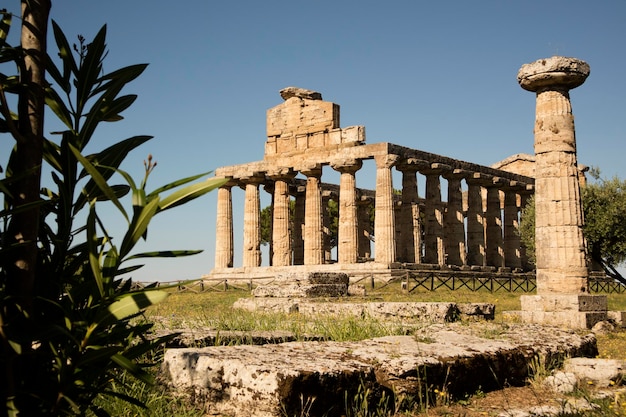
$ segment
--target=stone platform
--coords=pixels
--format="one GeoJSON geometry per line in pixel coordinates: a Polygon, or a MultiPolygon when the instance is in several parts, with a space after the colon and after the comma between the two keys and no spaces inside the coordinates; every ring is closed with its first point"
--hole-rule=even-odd
{"type": "Polygon", "coordinates": [[[561,363],[566,357],[594,357],[597,353],[594,335],[581,336],[572,331],[529,324],[508,325],[489,323],[427,325],[411,336],[391,336],[356,342],[293,342],[270,345],[169,349],[165,352],[162,373],[174,391],[187,396],[209,414],[234,416],[275,417],[285,415],[300,415],[306,407],[309,415],[341,416],[345,414],[344,406],[346,399],[351,400],[360,392],[368,392],[369,404],[377,404],[382,397],[411,396],[417,401],[431,399],[437,389],[457,398],[477,390],[490,391],[508,385],[521,385],[526,382],[531,363],[539,358],[548,365],[561,363]]]}
{"type": "Polygon", "coordinates": [[[297,312],[307,315],[322,315],[369,317],[382,320],[413,320],[422,323],[436,323],[453,322],[463,319],[468,320],[493,320],[495,313],[495,305],[488,303],[422,302],[355,302],[339,301],[330,303],[313,301],[309,299],[295,298],[241,298],[234,303],[233,307],[250,311],[273,312],[292,313],[297,312]]]}

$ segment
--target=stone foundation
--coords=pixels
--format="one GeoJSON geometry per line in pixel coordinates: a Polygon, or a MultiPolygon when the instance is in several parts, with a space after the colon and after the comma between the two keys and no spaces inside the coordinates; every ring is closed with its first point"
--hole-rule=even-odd
{"type": "Polygon", "coordinates": [[[544,324],[579,329],[591,329],[596,323],[608,320],[607,297],[602,295],[571,294],[545,294],[541,295],[524,295],[520,297],[522,311],[504,312],[505,318],[521,320],[526,323],[544,324]]]}

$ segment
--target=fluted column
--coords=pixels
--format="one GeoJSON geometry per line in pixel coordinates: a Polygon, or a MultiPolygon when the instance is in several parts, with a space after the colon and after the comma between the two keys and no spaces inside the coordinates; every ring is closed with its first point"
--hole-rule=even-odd
{"type": "Polygon", "coordinates": [[[333,195],[332,191],[326,190],[322,190],[322,214],[323,236],[323,255],[324,263],[328,263],[332,262],[332,248],[331,223],[331,217],[329,211],[329,201],[332,200],[337,201],[337,197],[333,195]]]}
{"type": "Polygon", "coordinates": [[[402,195],[400,212],[397,221],[396,226],[400,235],[397,247],[397,259],[402,262],[413,263],[422,263],[421,244],[421,227],[417,175],[419,168],[429,164],[425,161],[421,161],[414,158],[409,158],[399,163],[395,168],[402,172],[402,195]]]}
{"type": "Polygon", "coordinates": [[[504,266],[503,235],[501,203],[500,194],[500,190],[502,179],[498,177],[493,177],[491,182],[487,183],[486,187],[487,191],[485,219],[485,249],[486,265],[500,268],[504,266]]]}
{"type": "Polygon", "coordinates": [[[356,204],[356,188],[355,173],[362,167],[362,161],[354,159],[339,160],[331,164],[332,168],[340,173],[339,210],[338,241],[338,263],[356,263],[358,250],[358,228],[356,204]]]}
{"type": "Polygon", "coordinates": [[[504,196],[504,240],[503,244],[504,252],[504,263],[506,267],[513,268],[521,268],[521,244],[519,232],[519,222],[518,191],[524,187],[516,181],[509,181],[507,185],[503,188],[504,196]]]}
{"type": "Polygon", "coordinates": [[[419,171],[426,176],[425,204],[424,213],[424,263],[444,265],[445,261],[443,214],[444,209],[441,196],[441,185],[440,176],[443,170],[450,168],[437,163],[432,163],[430,169],[423,169],[419,171]]]}
{"type": "Polygon", "coordinates": [[[468,199],[467,222],[467,265],[483,266],[485,259],[485,225],[482,192],[482,184],[484,181],[484,176],[479,173],[475,173],[465,178],[468,185],[468,199]]]}
{"type": "Polygon", "coordinates": [[[588,292],[588,268],[582,227],[583,219],[577,163],[575,129],[569,94],[569,90],[582,85],[589,74],[589,65],[579,59],[560,57],[552,57],[522,66],[518,73],[518,80],[522,88],[536,93],[535,143],[535,211],[536,221],[535,228],[537,283],[537,293],[577,293],[588,292]]]}
{"type": "Polygon", "coordinates": [[[446,262],[450,265],[466,265],[465,225],[465,219],[463,207],[463,198],[461,184],[461,180],[467,176],[467,173],[459,169],[454,170],[443,174],[448,183],[448,199],[447,209],[444,215],[444,230],[446,254],[446,262]]]}
{"type": "Polygon", "coordinates": [[[217,196],[216,227],[215,254],[215,268],[232,268],[234,255],[233,221],[232,200],[232,187],[235,183],[230,181],[218,189],[217,196]]]}
{"type": "Polygon", "coordinates": [[[304,265],[318,265],[324,263],[323,236],[322,199],[320,184],[320,180],[322,173],[322,169],[321,164],[301,170],[301,172],[307,176],[305,206],[304,241],[304,265]]]}
{"type": "Polygon", "coordinates": [[[267,174],[274,180],[274,203],[272,232],[273,252],[273,266],[287,266],[292,264],[292,247],[289,223],[290,198],[289,189],[289,184],[295,174],[291,169],[283,168],[267,174]]]}
{"type": "Polygon", "coordinates": [[[305,212],[306,198],[305,196],[306,190],[305,186],[298,185],[298,186],[293,187],[295,203],[293,219],[292,241],[293,247],[293,265],[304,265],[305,237],[304,229],[305,225],[305,212]]]}
{"type": "MultiPolygon", "coordinates": [[[[519,191],[520,201],[520,217],[519,215],[520,228],[522,225],[527,220],[524,215],[524,211],[532,195],[534,195],[534,185],[528,184],[526,188],[519,191]]],[[[530,270],[535,268],[535,266],[530,260],[527,253],[526,246],[520,241],[520,255],[522,268],[525,270],[530,270]]]]}
{"type": "Polygon", "coordinates": [[[384,155],[375,157],[376,167],[376,186],[375,219],[374,231],[375,241],[375,262],[379,263],[388,264],[396,261],[395,224],[393,192],[393,188],[391,168],[398,162],[399,158],[397,155],[384,155]]]}
{"type": "Polygon", "coordinates": [[[357,201],[358,241],[358,258],[367,259],[371,258],[371,237],[373,233],[370,218],[370,211],[372,207],[373,199],[370,197],[362,196],[357,201]]]}
{"type": "Polygon", "coordinates": [[[257,267],[261,265],[261,252],[260,247],[261,243],[260,210],[259,185],[264,181],[265,177],[261,174],[254,174],[240,178],[245,187],[244,215],[243,234],[243,267],[257,267]]]}

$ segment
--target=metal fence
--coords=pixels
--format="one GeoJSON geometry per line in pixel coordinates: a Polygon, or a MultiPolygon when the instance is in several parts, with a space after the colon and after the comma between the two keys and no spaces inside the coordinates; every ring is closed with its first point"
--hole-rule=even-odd
{"type": "MultiPolygon", "coordinates": [[[[401,283],[403,289],[411,293],[421,289],[429,291],[446,290],[468,290],[473,292],[481,290],[492,292],[514,292],[531,293],[536,291],[536,281],[533,274],[512,274],[505,276],[479,274],[479,275],[430,272],[417,272],[411,271],[384,282],[375,283],[374,275],[362,277],[353,283],[365,283],[371,287],[380,289],[393,284],[401,283]]],[[[257,283],[252,279],[247,280],[207,279],[200,279],[196,280],[149,283],[138,282],[132,283],[136,289],[152,286],[163,288],[169,288],[178,292],[200,293],[205,292],[221,292],[233,290],[251,291],[257,283]]],[[[607,278],[590,277],[589,282],[590,292],[595,293],[621,294],[626,293],[626,286],[617,281],[607,278]]],[[[262,280],[267,283],[267,278],[262,280]]]]}

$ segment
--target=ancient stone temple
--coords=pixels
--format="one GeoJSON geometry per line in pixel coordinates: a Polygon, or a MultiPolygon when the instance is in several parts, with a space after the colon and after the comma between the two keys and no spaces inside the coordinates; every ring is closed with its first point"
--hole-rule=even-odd
{"type": "Polygon", "coordinates": [[[517,229],[523,204],[533,192],[535,180],[531,177],[388,143],[366,144],[364,126],[340,127],[340,105],[323,100],[320,93],[289,86],[279,92],[284,102],[267,111],[267,138],[263,160],[216,169],[215,175],[231,180],[218,190],[215,267],[210,276],[224,278],[251,278],[296,271],[340,271],[352,276],[374,275],[388,278],[407,268],[453,269],[462,271],[521,272],[525,264],[517,229]],[[269,259],[262,259],[260,219],[260,190],[271,194],[273,211],[269,259]],[[336,259],[331,260],[328,233],[328,200],[337,202],[339,212],[336,259]],[[245,192],[243,230],[233,230],[232,192],[245,192]],[[357,188],[356,183],[364,164],[374,162],[375,189],[357,188]],[[324,173],[333,170],[339,177],[339,184],[324,182],[324,173]],[[243,233],[243,248],[234,248],[234,233],[243,233]],[[242,265],[234,265],[234,251],[241,251],[242,265]],[[401,174],[401,184],[393,184],[394,169],[401,174]],[[425,183],[423,194],[418,194],[418,183],[425,183]],[[290,203],[293,199],[295,208],[290,220],[290,203]],[[373,227],[369,216],[374,209],[373,227]]]}

